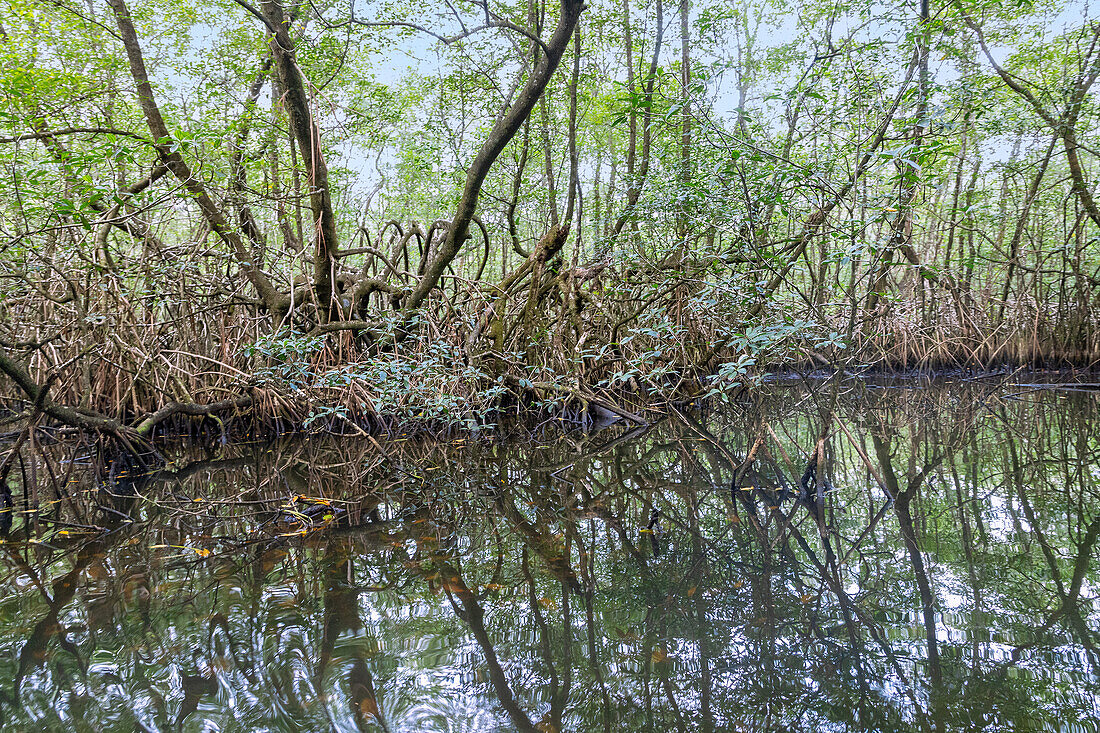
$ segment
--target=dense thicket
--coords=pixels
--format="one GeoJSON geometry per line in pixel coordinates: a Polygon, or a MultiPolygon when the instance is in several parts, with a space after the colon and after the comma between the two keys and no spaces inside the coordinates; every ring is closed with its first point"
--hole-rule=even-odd
{"type": "Polygon", "coordinates": [[[966,1],[885,7],[848,2],[799,5],[776,0],[719,2],[397,3],[171,2],[2,0],[0,17],[0,365],[13,406],[75,425],[149,433],[162,419],[255,406],[307,420],[348,421],[370,414],[458,421],[516,405],[594,404],[629,417],[645,402],[697,389],[697,377],[717,375],[704,389],[719,395],[764,363],[917,366],[1039,361],[1090,365],[1098,354],[1094,291],[1100,274],[1095,244],[1100,216],[1094,196],[1100,25],[1082,5],[966,1]]]}

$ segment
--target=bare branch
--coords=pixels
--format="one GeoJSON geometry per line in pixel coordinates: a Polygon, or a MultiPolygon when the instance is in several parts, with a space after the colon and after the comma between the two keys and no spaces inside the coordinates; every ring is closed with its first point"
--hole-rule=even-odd
{"type": "Polygon", "coordinates": [[[151,145],[152,141],[146,137],[127,131],[114,128],[100,127],[69,127],[54,130],[38,131],[25,133],[12,137],[0,138],[0,143],[12,143],[30,140],[43,140],[60,135],[81,134],[106,134],[131,138],[151,145]]]}

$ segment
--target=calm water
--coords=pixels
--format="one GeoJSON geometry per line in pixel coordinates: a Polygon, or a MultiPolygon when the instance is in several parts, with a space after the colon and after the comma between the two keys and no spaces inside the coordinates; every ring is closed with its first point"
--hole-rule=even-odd
{"type": "Polygon", "coordinates": [[[779,391],[710,415],[673,416],[648,431],[614,427],[585,434],[547,428],[532,441],[329,438],[179,451],[169,469],[148,477],[95,475],[82,446],[58,445],[18,463],[9,476],[17,509],[0,554],[0,728],[15,731],[414,731],[1097,730],[1100,717],[1100,557],[1100,406],[1092,393],[972,384],[911,388],[850,385],[779,391]]]}

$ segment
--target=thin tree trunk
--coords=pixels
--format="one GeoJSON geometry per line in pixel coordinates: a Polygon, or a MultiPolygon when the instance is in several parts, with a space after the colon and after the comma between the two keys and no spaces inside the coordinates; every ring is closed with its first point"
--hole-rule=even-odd
{"type": "Polygon", "coordinates": [[[642,188],[648,175],[650,164],[653,120],[652,109],[655,83],[663,41],[664,25],[663,0],[656,0],[656,25],[654,46],[643,87],[642,136],[641,160],[637,164],[637,171],[635,169],[633,140],[635,136],[632,129],[627,155],[627,199],[626,206],[616,221],[611,234],[617,237],[628,220],[634,221],[634,210],[640,198],[642,188]]]}
{"type": "Polygon", "coordinates": [[[310,102],[306,89],[306,82],[296,60],[295,44],[289,32],[290,21],[282,6],[275,0],[262,0],[261,9],[271,32],[270,45],[275,62],[276,73],[281,93],[280,98],[287,111],[291,130],[300,150],[310,192],[311,209],[315,233],[313,257],[313,283],[319,319],[323,322],[330,320],[337,312],[333,284],[338,243],[326,162],[321,150],[320,132],[310,108],[310,102]]]}
{"type": "Polygon", "coordinates": [[[510,108],[496,123],[468,170],[463,193],[445,239],[423,277],[408,298],[404,308],[406,315],[411,315],[427,298],[429,294],[438,284],[446,268],[457,255],[467,238],[483,184],[496,159],[528,118],[554,73],[571,38],[584,6],[582,0],[561,0],[559,22],[539,62],[532,71],[525,85],[510,108]]]}
{"type": "Polygon", "coordinates": [[[136,84],[138,100],[162,162],[177,177],[192,196],[208,225],[231,249],[243,274],[250,281],[265,304],[278,321],[286,310],[281,295],[253,260],[253,256],[237,231],[231,227],[227,218],[179,152],[160,111],[154,96],[137,36],[125,0],[107,0],[116,18],[116,23],[127,55],[132,76],[136,84]]]}

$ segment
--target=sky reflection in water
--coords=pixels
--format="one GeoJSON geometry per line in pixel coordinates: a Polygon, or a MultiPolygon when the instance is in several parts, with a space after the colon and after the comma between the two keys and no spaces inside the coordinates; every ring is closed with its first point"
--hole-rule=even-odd
{"type": "Polygon", "coordinates": [[[357,730],[404,731],[570,730],[1096,730],[1099,717],[1097,544],[1099,528],[1097,399],[1086,393],[959,384],[915,389],[850,384],[773,392],[720,414],[673,416],[653,429],[543,435],[535,441],[328,438],[181,452],[170,468],[152,476],[97,480],[74,446],[56,445],[12,474],[17,513],[0,552],[0,722],[4,730],[148,731],[357,730]],[[28,524],[22,477],[38,479],[39,520],[28,524]]]}

